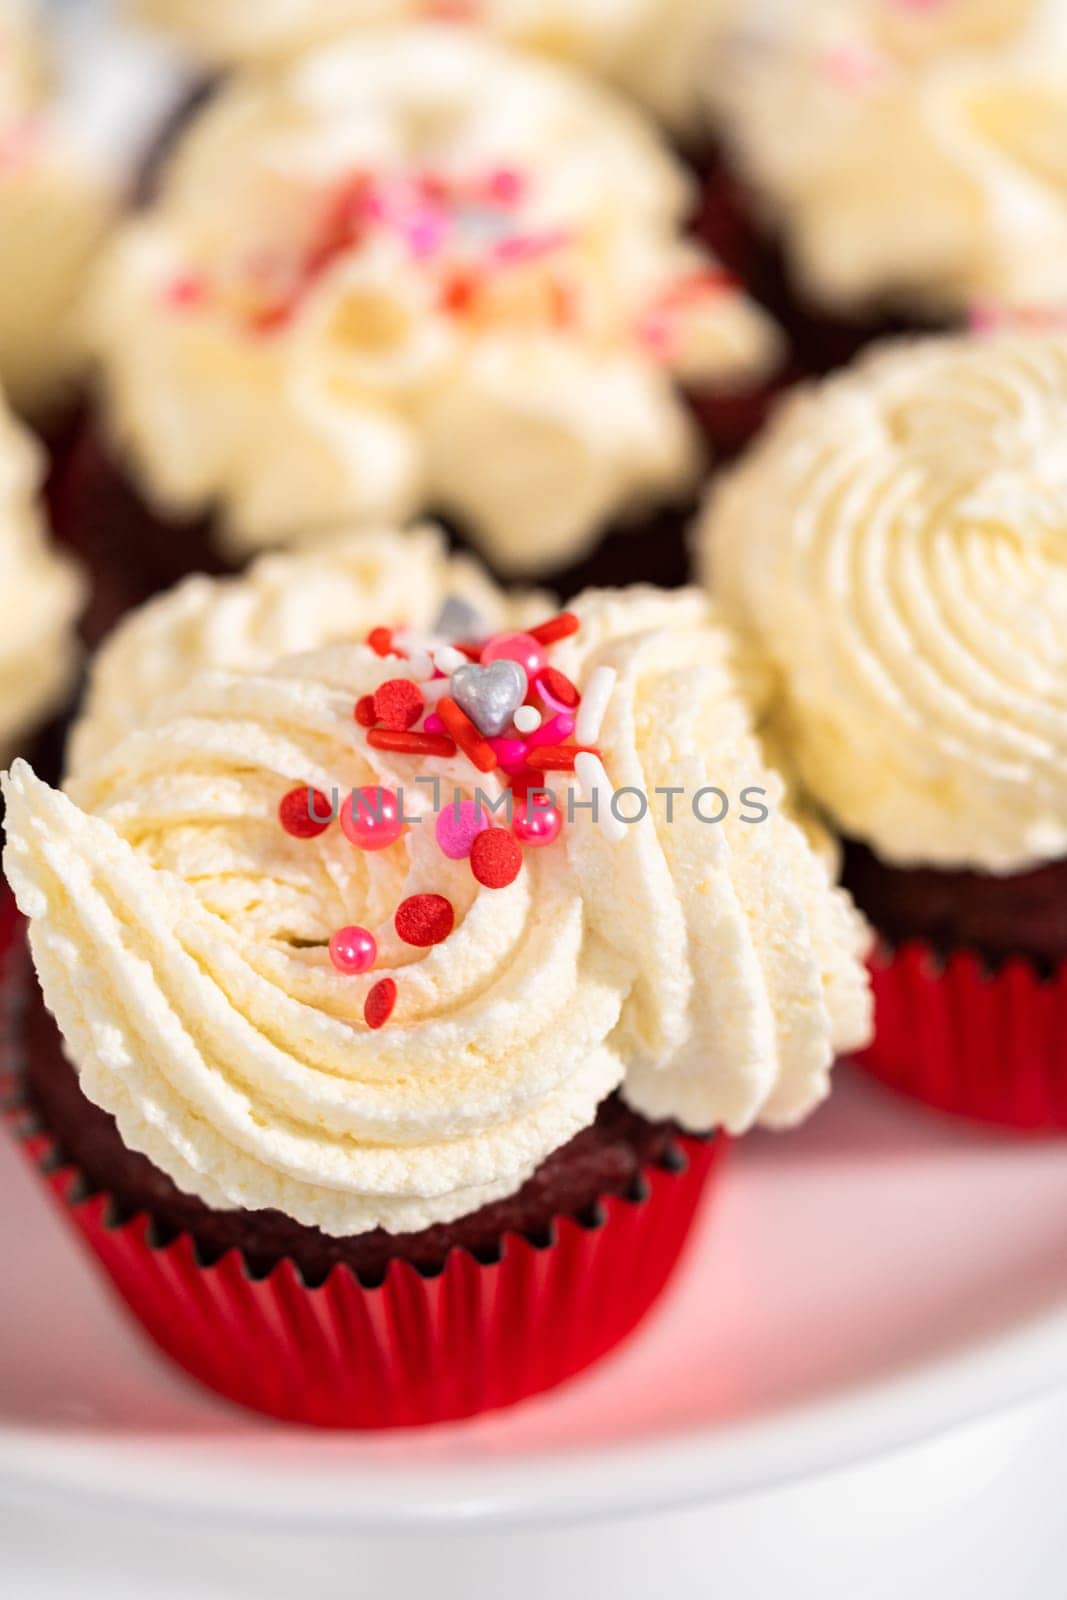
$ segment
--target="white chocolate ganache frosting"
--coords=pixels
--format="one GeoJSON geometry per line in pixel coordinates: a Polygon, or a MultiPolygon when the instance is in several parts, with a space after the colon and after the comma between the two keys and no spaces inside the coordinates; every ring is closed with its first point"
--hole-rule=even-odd
{"type": "Polygon", "coordinates": [[[314,539],[337,525],[380,525],[432,506],[460,519],[502,568],[546,569],[581,553],[609,518],[681,492],[698,468],[701,450],[677,385],[750,379],[772,360],[776,337],[765,318],[681,232],[691,188],[681,168],[637,113],[591,82],[463,31],[433,27],[363,34],[223,90],[182,137],[155,203],[123,228],[97,285],[92,321],[111,435],[151,501],[178,518],[213,508],[230,553],[314,539]]]}
{"type": "Polygon", "coordinates": [[[103,235],[111,205],[111,185],[100,167],[87,158],[73,130],[66,127],[48,93],[48,81],[35,30],[36,11],[23,0],[0,0],[0,380],[18,408],[37,413],[59,399],[84,359],[78,322],[80,299],[90,265],[103,235]]]}
{"type": "Polygon", "coordinates": [[[19,762],[7,777],[7,873],[26,916],[38,975],[89,1097],[114,1113],[125,1141],[214,1207],[272,1207],[338,1235],[380,1226],[396,1232],[448,1220],[518,1189],[543,1159],[593,1120],[598,1102],[619,1085],[637,1107],[701,1128],[793,1123],[823,1097],[834,1053],[864,1041],[869,1027],[864,925],[795,826],[777,811],[781,782],[764,768],[730,673],[728,643],[703,595],[642,590],[584,597],[572,612],[462,650],[411,633],[289,657],[268,668],[205,670],[57,792],[19,762]],[[746,797],[731,792],[732,819],[723,825],[655,814],[611,830],[564,802],[574,768],[586,802],[600,781],[754,786],[764,797],[767,820],[740,821],[746,797]],[[557,791],[557,806],[518,801],[511,820],[472,816],[475,793],[494,799],[538,778],[557,791]],[[375,785],[403,809],[329,818],[331,794],[375,785]],[[486,731],[503,686],[508,691],[503,736],[486,731]],[[308,785],[324,800],[309,817],[308,785]]]}
{"type": "Polygon", "coordinates": [[[873,351],[853,368],[789,400],[758,445],[711,496],[701,529],[705,569],[726,614],[744,630],[777,679],[770,716],[796,762],[802,783],[839,826],[894,863],[1015,873],[1067,855],[1067,334],[1000,334],[901,342],[873,351]]]}
{"type": "Polygon", "coordinates": [[[73,680],[78,657],[74,625],[83,599],[83,585],[73,563],[50,548],[37,498],[42,474],[41,454],[29,435],[13,420],[0,394],[0,756],[9,760],[21,737],[56,708],[73,680]]]}
{"type": "Polygon", "coordinates": [[[429,631],[448,600],[469,609],[493,632],[539,621],[551,608],[548,597],[535,591],[504,591],[472,559],[448,552],[442,533],[426,524],[403,531],[384,530],[341,536],[310,549],[263,554],[242,575],[216,579],[197,573],[126,615],[94,655],[80,715],[68,742],[68,770],[75,773],[134,727],[150,719],[157,705],[206,666],[245,670],[268,667],[281,657],[336,643],[362,643],[374,625],[429,631]]]}
{"type": "Polygon", "coordinates": [[[160,25],[201,58],[220,65],[245,65],[284,60],[313,45],[372,24],[437,21],[484,30],[518,47],[554,57],[603,77],[637,99],[673,127],[688,130],[701,125],[701,70],[716,36],[739,0],[257,0],[253,7],[244,0],[135,0],[135,10],[145,21],[160,25]]]}
{"type": "Polygon", "coordinates": [[[817,0],[805,5],[754,4],[729,37],[712,80],[737,165],[752,185],[770,224],[784,235],[796,276],[812,297],[842,311],[894,306],[937,317],[956,316],[983,303],[1062,312],[1067,294],[1067,9],[1057,0],[954,0],[950,3],[909,4],[904,0],[817,0]]]}

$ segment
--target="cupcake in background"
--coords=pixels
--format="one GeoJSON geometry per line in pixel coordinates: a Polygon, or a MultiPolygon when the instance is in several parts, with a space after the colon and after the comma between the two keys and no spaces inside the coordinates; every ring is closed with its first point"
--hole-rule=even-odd
{"type": "Polygon", "coordinates": [[[13,404],[36,420],[53,414],[66,398],[84,361],[78,326],[78,308],[89,267],[100,245],[113,206],[112,188],[100,165],[88,160],[78,131],[65,125],[62,112],[51,98],[35,8],[23,0],[0,0],[0,380],[13,404]]]}
{"type": "Polygon", "coordinates": [[[877,1032],[866,1061],[879,1076],[937,1106],[1015,1127],[1067,1129],[1067,415],[1067,334],[1012,334],[904,341],[873,351],[852,369],[792,398],[748,457],[713,491],[700,531],[705,570],[720,602],[770,668],[769,722],[791,752],[801,783],[846,838],[845,881],[884,939],[875,970],[877,1032]]]}
{"type": "Polygon", "coordinates": [[[44,723],[59,709],[75,679],[79,657],[75,625],[85,596],[82,581],[72,561],[51,548],[39,497],[44,462],[38,446],[12,416],[0,394],[0,761],[9,762],[17,752],[27,750],[44,723]]]}
{"type": "Polygon", "coordinates": [[[163,29],[207,65],[218,68],[277,65],[312,46],[371,25],[436,22],[483,30],[511,45],[542,54],[597,75],[644,106],[687,143],[702,142],[705,120],[702,67],[721,28],[740,0],[318,0],[259,0],[253,9],[241,0],[130,0],[135,16],[163,29]]]}
{"type": "Polygon", "coordinates": [[[901,0],[818,0],[790,7],[751,0],[724,36],[708,88],[721,124],[727,161],[707,194],[703,235],[780,315],[809,371],[838,365],[878,331],[963,327],[972,316],[984,322],[1004,314],[1062,320],[1067,306],[1067,168],[1062,130],[1067,111],[1067,10],[1056,0],[961,0],[923,5],[901,0]]]}
{"type": "Polygon", "coordinates": [[[382,625],[367,646],[338,644],[248,670],[208,666],[53,791],[21,763],[7,776],[7,867],[29,925],[34,962],[73,1067],[41,1002],[26,1006],[13,1065],[29,1110],[40,1119],[70,1214],[150,1334],[190,1371],[234,1400],[290,1418],[336,1426],[384,1426],[463,1416],[544,1389],[597,1358],[633,1327],[670,1277],[721,1143],[711,1132],[795,1124],[826,1096],[834,1055],[862,1043],[870,1026],[863,923],[782,806],[782,780],[765,766],[734,679],[729,641],[703,594],[645,589],[582,596],[572,611],[464,647],[382,625]],[[331,795],[370,788],[377,806],[329,818],[331,795]],[[478,815],[475,794],[514,807],[478,815]],[[564,795],[575,783],[586,806],[569,813],[564,795]]]}
{"type": "Polygon", "coordinates": [[[100,273],[92,313],[105,456],[87,439],[61,494],[62,522],[69,538],[151,590],[193,568],[220,571],[264,547],[312,541],[341,526],[399,521],[425,508],[442,512],[503,571],[562,574],[590,552],[609,526],[635,522],[692,492],[703,454],[685,392],[757,377],[775,357],[772,325],[681,232],[691,188],[681,168],[638,114],[589,81],[456,29],[374,33],[327,47],[271,75],[232,82],[184,132],[156,201],[124,226],[100,273]]]}

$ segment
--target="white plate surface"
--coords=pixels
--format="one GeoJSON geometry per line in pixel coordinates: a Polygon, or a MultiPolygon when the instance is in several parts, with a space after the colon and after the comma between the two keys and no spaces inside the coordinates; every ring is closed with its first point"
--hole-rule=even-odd
{"type": "Polygon", "coordinates": [[[834,1100],[797,1135],[752,1137],[738,1148],[671,1293],[624,1350],[557,1393],[461,1426],[384,1435],[326,1435],[269,1424],[217,1402],[170,1369],[129,1324],[8,1138],[0,1142],[0,1493],[72,1496],[293,1527],[315,1521],[362,1528],[472,1524],[628,1512],[727,1496],[848,1463],[994,1410],[1067,1379],[1067,1145],[1016,1140],[959,1127],[900,1102],[842,1071],[834,1100]]]}

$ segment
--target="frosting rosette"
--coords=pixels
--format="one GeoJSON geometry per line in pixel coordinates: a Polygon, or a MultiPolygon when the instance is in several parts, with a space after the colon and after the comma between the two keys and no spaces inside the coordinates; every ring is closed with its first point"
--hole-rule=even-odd
{"type": "Polygon", "coordinates": [[[449,553],[440,530],[426,524],[400,533],[390,530],[342,536],[310,550],[263,554],[240,576],[217,578],[196,574],[125,616],[94,656],[81,712],[68,743],[68,769],[76,773],[135,726],[150,720],[155,708],[205,666],[252,671],[272,665],[278,658],[341,642],[362,643],[374,625],[431,632],[445,605],[461,601],[475,628],[520,628],[548,613],[548,599],[532,591],[505,593],[470,558],[449,553]]]}
{"type": "Polygon", "coordinates": [[[109,183],[85,157],[81,144],[47,99],[47,76],[35,33],[31,8],[21,0],[0,0],[0,267],[0,380],[18,407],[37,410],[53,401],[82,361],[77,309],[88,269],[101,240],[110,207],[109,183]]]}
{"type": "Polygon", "coordinates": [[[339,0],[260,0],[252,10],[240,0],[136,0],[135,9],[144,20],[159,25],[208,62],[226,65],[273,64],[322,41],[372,24],[439,21],[486,31],[524,49],[548,55],[602,76],[643,103],[670,125],[689,130],[701,122],[701,67],[735,0],[537,0],[339,0]]]}
{"type": "Polygon", "coordinates": [[[835,1052],[863,1042],[869,1026],[864,924],[781,808],[782,782],[765,768],[732,675],[728,642],[703,594],[636,591],[587,595],[573,612],[466,647],[432,646],[439,675],[427,678],[415,640],[332,646],[257,669],[206,669],[55,792],[19,762],[8,775],[5,868],[25,916],[38,975],[89,1097],[114,1114],[123,1140],[213,1207],[271,1208],[340,1236],[377,1226],[399,1233],[452,1219],[517,1190],[545,1157],[593,1120],[598,1103],[619,1085],[638,1109],[700,1129],[793,1123],[824,1096],[835,1052]],[[488,743],[486,690],[513,679],[525,659],[508,736],[488,743]],[[592,816],[586,757],[612,788],[609,811],[592,816]],[[625,789],[646,788],[648,804],[640,821],[620,824],[625,789]],[[736,789],[726,821],[707,811],[707,797],[736,789]],[[343,808],[370,790],[378,818],[343,808]],[[662,784],[682,795],[674,811],[660,812],[662,784]]]}
{"type": "Polygon", "coordinates": [[[359,35],[222,90],[180,140],[156,200],[123,228],[100,278],[91,319],[111,436],[162,513],[181,518],[212,509],[229,553],[316,539],[337,526],[398,521],[430,505],[459,518],[501,568],[544,570],[581,553],[609,518],[680,493],[698,468],[701,450],[678,385],[754,377],[773,357],[776,339],[766,319],[681,232],[691,189],[680,167],[639,115],[591,82],[463,31],[430,27],[359,35]]]}
{"type": "Polygon", "coordinates": [[[769,715],[791,750],[803,783],[839,826],[893,863],[1014,873],[1067,855],[1067,335],[1015,333],[902,342],[874,351],[852,369],[790,399],[752,454],[711,495],[701,531],[707,571],[727,614],[744,629],[776,677],[769,715]]]}
{"type": "Polygon", "coordinates": [[[0,394],[0,755],[9,760],[21,736],[56,707],[73,680],[78,655],[74,627],[83,596],[83,585],[73,563],[50,548],[37,498],[43,466],[38,448],[9,413],[0,394]]]}
{"type": "Polygon", "coordinates": [[[956,0],[951,4],[907,5],[884,0],[820,0],[801,6],[755,6],[733,30],[713,84],[735,158],[773,226],[784,234],[798,280],[814,298],[837,309],[864,310],[891,305],[939,317],[956,315],[978,303],[1060,312],[1067,295],[1067,167],[1062,130],[1067,110],[1067,13],[1057,0],[956,0]]]}

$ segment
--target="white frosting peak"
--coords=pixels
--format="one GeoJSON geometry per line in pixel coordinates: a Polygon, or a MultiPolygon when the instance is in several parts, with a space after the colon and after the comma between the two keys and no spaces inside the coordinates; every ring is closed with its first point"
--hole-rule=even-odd
{"type": "Polygon", "coordinates": [[[791,399],[749,456],[712,494],[702,530],[707,572],[727,612],[744,630],[774,674],[777,729],[793,753],[803,783],[840,826],[895,862],[1015,872],[1067,853],[1067,334],[944,338],[885,346],[843,373],[791,399]]]}

